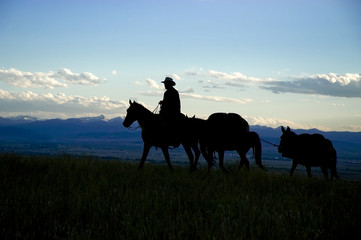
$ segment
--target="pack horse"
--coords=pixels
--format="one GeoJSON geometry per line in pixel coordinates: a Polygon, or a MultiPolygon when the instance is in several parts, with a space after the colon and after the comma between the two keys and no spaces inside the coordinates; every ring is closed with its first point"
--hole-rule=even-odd
{"type": "Polygon", "coordinates": [[[320,134],[297,134],[291,131],[288,126],[286,130],[282,125],[281,129],[283,133],[280,140],[280,144],[278,150],[282,155],[284,157],[291,158],[293,161],[290,173],[291,177],[298,164],[305,166],[307,173],[308,177],[311,177],[311,167],[320,167],[325,178],[328,178],[328,169],[330,169],[331,175],[331,179],[335,178],[339,178],[336,171],[337,156],[336,151],[333,146],[331,141],[320,134]]]}

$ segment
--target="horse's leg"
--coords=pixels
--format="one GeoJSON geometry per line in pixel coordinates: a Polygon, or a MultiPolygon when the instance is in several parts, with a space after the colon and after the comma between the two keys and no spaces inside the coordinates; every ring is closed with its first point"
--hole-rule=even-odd
{"type": "Polygon", "coordinates": [[[311,167],[310,166],[306,166],[306,169],[308,177],[312,177],[311,171],[311,167]]]}
{"type": "Polygon", "coordinates": [[[218,151],[219,159],[219,165],[221,169],[225,172],[229,172],[224,166],[224,150],[218,150],[217,153],[218,151]]]}
{"type": "Polygon", "coordinates": [[[249,162],[246,156],[244,155],[240,157],[242,158],[241,159],[239,168],[240,170],[242,166],[245,165],[247,170],[250,170],[250,167],[249,162]]]}
{"type": "Polygon", "coordinates": [[[139,166],[138,165],[138,170],[139,170],[143,169],[144,163],[146,159],[148,154],[151,147],[152,146],[148,144],[144,144],[143,151],[139,166]]]}
{"type": "Polygon", "coordinates": [[[240,161],[239,170],[241,169],[243,165],[245,165],[248,171],[250,168],[249,162],[246,156],[246,153],[240,149],[237,149],[237,151],[240,157],[240,161]]]}
{"type": "Polygon", "coordinates": [[[323,174],[326,179],[328,179],[328,168],[324,166],[321,166],[321,169],[323,174]]]}
{"type": "Polygon", "coordinates": [[[169,157],[168,147],[166,146],[161,147],[162,150],[166,161],[168,165],[168,166],[173,173],[173,168],[170,161],[170,155],[169,157]]]}
{"type": "Polygon", "coordinates": [[[212,157],[213,151],[210,151],[210,149],[206,147],[202,142],[200,145],[200,149],[203,156],[207,162],[208,164],[208,171],[210,171],[210,170],[213,165],[213,159],[212,157]]]}
{"type": "Polygon", "coordinates": [[[197,164],[201,153],[198,147],[198,146],[197,142],[196,144],[192,145],[192,148],[195,154],[194,164],[193,167],[195,171],[197,168],[197,164]]]}
{"type": "Polygon", "coordinates": [[[298,164],[296,160],[293,160],[292,165],[290,172],[290,176],[292,176],[298,164]]]}
{"type": "Polygon", "coordinates": [[[331,180],[332,180],[334,176],[337,180],[338,179],[340,178],[337,173],[336,169],[337,168],[332,166],[330,170],[331,172],[331,180]]]}
{"type": "Polygon", "coordinates": [[[185,151],[188,157],[190,164],[190,171],[193,171],[194,169],[194,160],[193,162],[194,157],[193,152],[192,154],[191,147],[187,144],[182,144],[185,151]]]}

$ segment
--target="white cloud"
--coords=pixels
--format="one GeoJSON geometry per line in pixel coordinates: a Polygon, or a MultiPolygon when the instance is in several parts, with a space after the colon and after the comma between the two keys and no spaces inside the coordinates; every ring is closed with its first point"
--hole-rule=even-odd
{"type": "Polygon", "coordinates": [[[9,70],[4,70],[0,69],[0,81],[6,82],[7,84],[18,87],[27,88],[33,87],[34,88],[44,87],[45,88],[52,89],[56,87],[66,87],[70,84],[91,85],[96,85],[104,81],[106,79],[101,79],[93,74],[88,72],[80,73],[73,73],[68,69],[64,68],[59,70],[56,73],[51,71],[47,73],[39,72],[25,72],[18,70],[14,68],[10,68],[9,70]]]}
{"type": "Polygon", "coordinates": [[[117,75],[117,71],[115,70],[113,70],[112,73],[112,75],[117,75]]]}
{"type": "Polygon", "coordinates": [[[105,96],[101,97],[93,96],[94,97],[72,96],[62,93],[54,94],[48,93],[44,94],[40,94],[29,91],[21,92],[10,92],[0,89],[0,102],[2,115],[8,115],[14,113],[29,115],[29,113],[36,112],[46,112],[55,114],[56,113],[62,116],[66,115],[70,117],[82,115],[96,115],[100,114],[116,116],[123,115],[128,105],[127,101],[115,101],[105,96]]]}
{"type": "Polygon", "coordinates": [[[14,68],[10,68],[9,70],[4,70],[0,69],[0,81],[6,82],[8,84],[13,86],[25,88],[32,87],[43,87],[52,89],[55,87],[67,87],[67,84],[59,81],[52,77],[55,74],[52,72],[47,73],[37,72],[23,72],[18,70],[14,68]]]}
{"type": "Polygon", "coordinates": [[[330,129],[322,126],[319,126],[307,124],[303,124],[288,120],[275,118],[252,117],[247,116],[245,116],[250,125],[256,125],[272,127],[272,128],[276,128],[280,126],[288,126],[293,129],[311,129],[316,128],[320,130],[327,131],[331,130],[330,129]]]}
{"type": "Polygon", "coordinates": [[[146,81],[147,84],[152,88],[160,90],[163,89],[161,90],[165,89],[155,81],[149,78],[147,78],[146,81]]]}
{"type": "Polygon", "coordinates": [[[181,77],[180,76],[176,74],[172,74],[171,77],[175,80],[181,80],[181,77]]]}
{"type": "Polygon", "coordinates": [[[361,74],[354,74],[348,73],[341,75],[333,73],[327,74],[318,74],[307,76],[293,77],[292,81],[274,81],[264,82],[264,86],[261,86],[261,88],[273,91],[275,93],[284,93],[288,92],[293,93],[308,94],[323,95],[341,97],[354,97],[361,98],[361,74]]]}
{"type": "Polygon", "coordinates": [[[74,84],[87,85],[96,85],[104,81],[104,79],[102,80],[98,77],[93,74],[88,72],[80,73],[73,73],[68,69],[65,68],[58,70],[58,72],[52,76],[55,78],[58,78],[63,80],[66,82],[74,84]]]}
{"type": "Polygon", "coordinates": [[[344,129],[349,131],[356,132],[361,132],[361,125],[349,125],[345,127],[344,128],[344,129]]]}
{"type": "Polygon", "coordinates": [[[212,101],[219,102],[227,102],[240,104],[244,104],[249,103],[253,101],[252,99],[240,99],[232,98],[217,96],[206,96],[195,94],[185,93],[181,93],[181,96],[187,98],[192,98],[200,100],[212,101]]]}
{"type": "Polygon", "coordinates": [[[185,72],[185,76],[186,75],[191,77],[204,78],[198,82],[203,84],[205,88],[209,89],[214,88],[220,89],[228,86],[238,88],[243,88],[248,87],[246,86],[270,81],[270,79],[262,79],[254,77],[249,77],[239,72],[227,73],[222,72],[213,70],[204,71],[202,70],[192,69],[185,72]],[[218,80],[219,81],[215,81],[215,79],[218,80]]]}
{"type": "Polygon", "coordinates": [[[252,77],[248,77],[241,73],[240,72],[228,73],[218,72],[220,71],[209,70],[207,75],[211,77],[219,79],[235,81],[254,82],[260,82],[264,80],[258,78],[252,77]]]}

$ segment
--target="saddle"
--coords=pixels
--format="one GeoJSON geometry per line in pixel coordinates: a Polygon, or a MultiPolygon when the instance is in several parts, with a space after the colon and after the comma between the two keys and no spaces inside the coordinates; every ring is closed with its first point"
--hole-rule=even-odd
{"type": "Polygon", "coordinates": [[[166,116],[160,115],[160,130],[164,139],[168,146],[172,146],[175,148],[179,147],[181,143],[182,138],[182,134],[185,116],[184,114],[180,114],[176,116],[166,116]]]}

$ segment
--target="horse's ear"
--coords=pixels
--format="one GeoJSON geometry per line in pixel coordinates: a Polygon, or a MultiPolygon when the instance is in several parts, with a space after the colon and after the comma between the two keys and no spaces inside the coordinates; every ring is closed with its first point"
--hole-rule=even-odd
{"type": "Polygon", "coordinates": [[[281,126],[281,129],[284,134],[285,130],[283,126],[281,126]]]}
{"type": "Polygon", "coordinates": [[[287,131],[290,132],[291,131],[288,125],[287,127],[287,131]]]}
{"type": "Polygon", "coordinates": [[[129,104],[131,105],[134,104],[130,101],[132,100],[129,100],[129,104]]]}

